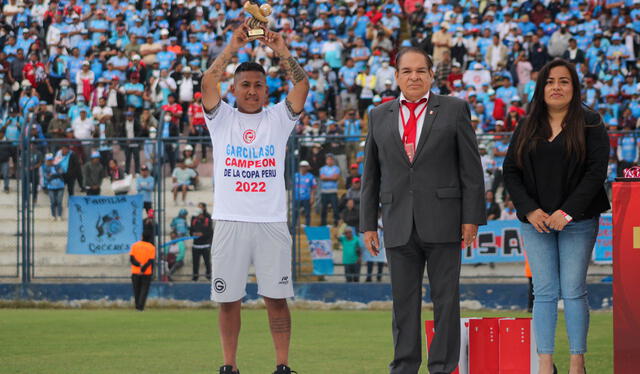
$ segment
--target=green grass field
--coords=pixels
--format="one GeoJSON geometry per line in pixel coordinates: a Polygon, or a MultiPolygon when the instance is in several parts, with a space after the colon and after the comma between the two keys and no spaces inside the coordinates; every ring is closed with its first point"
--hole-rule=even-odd
{"type": "MultiPolygon", "coordinates": [[[[11,309],[0,309],[0,373],[48,374],[149,373],[216,373],[221,361],[221,353],[216,324],[217,311],[202,309],[149,309],[143,313],[114,309],[89,310],[11,309]]],[[[322,311],[294,310],[291,366],[301,374],[341,374],[388,373],[387,366],[391,356],[390,311],[322,311]]],[[[239,366],[243,374],[266,374],[274,371],[273,352],[264,310],[244,310],[239,356],[239,366]]],[[[612,313],[593,313],[589,338],[588,368],[590,373],[612,373],[612,313]]],[[[556,360],[560,373],[567,373],[567,342],[562,319],[558,329],[557,352],[556,360]]],[[[464,312],[465,316],[487,316],[524,317],[525,313],[503,312],[464,312]]],[[[431,312],[424,312],[423,318],[431,318],[431,312]]]]}

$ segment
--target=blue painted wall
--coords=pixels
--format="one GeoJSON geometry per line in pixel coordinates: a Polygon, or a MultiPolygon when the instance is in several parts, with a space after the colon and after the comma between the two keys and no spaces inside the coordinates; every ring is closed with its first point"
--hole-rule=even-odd
{"type": "MultiPolygon", "coordinates": [[[[0,299],[9,299],[61,301],[78,300],[82,299],[91,300],[105,299],[110,300],[129,300],[132,296],[131,284],[125,283],[63,284],[45,284],[33,283],[25,285],[0,283],[0,299]]],[[[373,301],[391,301],[391,289],[389,283],[352,284],[344,283],[299,283],[294,285],[296,298],[300,299],[330,302],[342,300],[366,303],[373,301]]],[[[461,301],[478,300],[484,308],[499,309],[525,309],[527,304],[527,293],[528,289],[526,284],[462,284],[461,289],[461,301]]],[[[173,284],[163,283],[152,283],[148,298],[160,298],[195,301],[208,301],[210,296],[210,284],[180,283],[173,284]]],[[[611,306],[612,290],[611,284],[588,284],[589,302],[591,309],[599,309],[611,306]]],[[[258,298],[256,284],[248,284],[246,301],[258,298]]],[[[425,284],[426,294],[425,301],[430,303],[429,286],[425,284]]]]}

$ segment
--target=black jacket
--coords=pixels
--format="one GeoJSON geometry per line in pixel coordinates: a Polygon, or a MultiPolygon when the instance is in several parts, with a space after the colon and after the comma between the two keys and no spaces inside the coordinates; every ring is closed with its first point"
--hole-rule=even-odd
{"type": "MultiPolygon", "coordinates": [[[[592,218],[609,209],[610,205],[604,188],[604,184],[607,174],[609,151],[610,144],[606,129],[599,114],[585,108],[585,125],[586,158],[583,163],[579,163],[576,157],[570,156],[566,191],[572,191],[560,208],[576,220],[592,218]]],[[[516,208],[518,218],[523,222],[527,222],[526,215],[539,208],[534,172],[531,161],[528,157],[524,157],[522,170],[517,165],[514,145],[519,133],[520,126],[518,126],[513,135],[503,166],[503,174],[506,187],[516,208]]]]}
{"type": "Polygon", "coordinates": [[[198,216],[193,216],[191,220],[190,230],[190,234],[193,235],[193,233],[199,232],[203,234],[194,240],[193,245],[201,245],[205,244],[210,245],[212,241],[213,233],[213,225],[211,216],[205,212],[204,217],[198,216]]]}

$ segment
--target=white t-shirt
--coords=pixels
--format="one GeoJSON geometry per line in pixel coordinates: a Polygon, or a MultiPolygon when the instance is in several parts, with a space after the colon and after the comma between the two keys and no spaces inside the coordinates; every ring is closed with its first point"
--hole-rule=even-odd
{"type": "Polygon", "coordinates": [[[284,101],[255,114],[246,114],[238,111],[225,102],[221,102],[220,106],[215,113],[205,113],[205,120],[210,133],[213,146],[213,170],[215,190],[214,195],[213,219],[248,222],[287,222],[287,203],[284,176],[286,145],[297,119],[289,112],[284,101]]]}
{"type": "Polygon", "coordinates": [[[88,117],[83,120],[79,117],[78,117],[72,122],[71,126],[73,129],[75,138],[80,139],[89,139],[93,137],[93,133],[95,129],[94,123],[93,119],[88,117]]]}

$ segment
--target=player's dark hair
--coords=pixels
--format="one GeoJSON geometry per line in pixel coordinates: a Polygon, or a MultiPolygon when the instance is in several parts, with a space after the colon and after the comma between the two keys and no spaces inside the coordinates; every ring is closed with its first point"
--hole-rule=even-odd
{"type": "Polygon", "coordinates": [[[238,75],[238,74],[242,72],[253,71],[259,72],[266,76],[266,73],[263,67],[259,64],[255,62],[242,62],[236,69],[234,75],[234,77],[238,75]]]}
{"type": "Polygon", "coordinates": [[[420,48],[409,46],[411,47],[404,47],[400,49],[396,56],[395,63],[396,68],[398,68],[402,57],[407,53],[416,53],[420,54],[424,56],[426,60],[428,69],[431,70],[433,67],[433,63],[431,58],[425,50],[420,48]]]}

